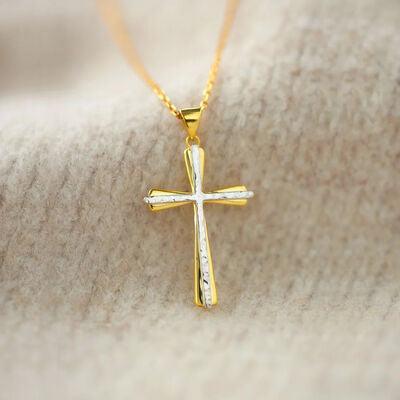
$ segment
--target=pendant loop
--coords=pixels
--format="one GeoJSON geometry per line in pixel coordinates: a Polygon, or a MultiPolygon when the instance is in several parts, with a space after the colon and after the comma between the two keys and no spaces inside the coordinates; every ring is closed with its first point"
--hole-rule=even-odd
{"type": "Polygon", "coordinates": [[[194,144],[199,146],[200,144],[200,140],[198,136],[196,135],[192,137],[188,135],[185,140],[186,144],[188,148],[192,145],[194,144]]]}
{"type": "Polygon", "coordinates": [[[194,108],[180,109],[180,114],[183,121],[185,127],[188,133],[188,138],[189,136],[192,140],[193,139],[198,136],[197,135],[197,130],[199,126],[201,114],[202,110],[201,107],[196,107],[194,108]]]}

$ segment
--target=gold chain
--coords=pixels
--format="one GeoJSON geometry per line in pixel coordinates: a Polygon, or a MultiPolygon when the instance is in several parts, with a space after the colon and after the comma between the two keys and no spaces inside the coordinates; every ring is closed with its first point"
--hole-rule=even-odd
{"type": "MultiPolygon", "coordinates": [[[[157,82],[155,82],[141,61],[130,35],[121,13],[117,0],[96,0],[104,20],[110,31],[114,40],[133,69],[140,77],[144,81],[150,86],[153,91],[168,109],[172,115],[179,119],[183,118],[181,112],[172,102],[157,82]]],[[[218,72],[222,53],[226,45],[228,36],[232,26],[238,5],[239,0],[227,0],[223,24],[220,32],[213,62],[210,69],[206,85],[200,105],[200,111],[203,111],[208,105],[209,98],[218,72]]]]}

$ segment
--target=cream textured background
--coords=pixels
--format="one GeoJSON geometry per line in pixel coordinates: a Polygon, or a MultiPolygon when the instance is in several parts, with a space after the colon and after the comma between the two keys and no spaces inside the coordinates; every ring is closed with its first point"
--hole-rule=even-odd
{"type": "MultiPolygon", "coordinates": [[[[400,395],[400,272],[400,3],[396,0],[352,0],[244,1],[221,67],[221,74],[201,129],[206,155],[206,183],[210,188],[241,183],[256,191],[256,197],[243,209],[209,205],[206,209],[221,305],[210,313],[192,307],[192,211],[188,207],[151,215],[141,200],[150,187],[185,189],[187,184],[182,157],[183,145],[180,126],[133,75],[111,43],[91,3],[42,0],[1,3],[0,8],[0,226],[0,396],[1,400],[28,399],[318,399],[398,399],[400,395]]],[[[133,2],[125,9],[146,64],[179,106],[196,105],[206,77],[224,4],[210,1],[133,2]]]]}

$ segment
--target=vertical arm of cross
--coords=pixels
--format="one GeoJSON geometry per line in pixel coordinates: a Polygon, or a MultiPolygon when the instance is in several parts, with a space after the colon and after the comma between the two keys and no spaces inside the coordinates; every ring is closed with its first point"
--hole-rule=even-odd
{"type": "Polygon", "coordinates": [[[202,184],[204,169],[204,151],[196,145],[194,145],[185,150],[185,164],[195,200],[193,201],[194,211],[195,243],[195,303],[200,306],[209,307],[217,303],[217,296],[210,247],[208,237],[206,221],[204,214],[202,184]]]}

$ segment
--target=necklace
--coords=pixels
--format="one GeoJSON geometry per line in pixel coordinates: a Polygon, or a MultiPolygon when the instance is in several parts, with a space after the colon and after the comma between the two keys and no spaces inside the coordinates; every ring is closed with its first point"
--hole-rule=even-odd
{"type": "Polygon", "coordinates": [[[248,199],[254,196],[253,192],[247,190],[245,186],[236,186],[209,192],[203,192],[204,156],[204,151],[200,146],[200,140],[197,132],[202,112],[207,108],[209,99],[218,71],[222,53],[234,20],[239,0],[227,0],[224,20],[220,33],[214,59],[210,69],[207,83],[199,106],[194,108],[178,109],[158,84],[152,78],[142,63],[130,38],[120,10],[115,0],[97,0],[103,17],[110,30],[114,40],[133,69],[151,88],[170,112],[174,116],[182,121],[187,133],[186,140],[186,148],[184,152],[184,160],[191,188],[190,192],[155,189],[150,190],[144,200],[153,212],[187,204],[193,204],[194,216],[195,248],[194,264],[195,270],[195,278],[194,287],[196,305],[207,308],[217,304],[217,294],[210,248],[204,211],[204,203],[215,203],[231,205],[245,205],[248,199]]]}

